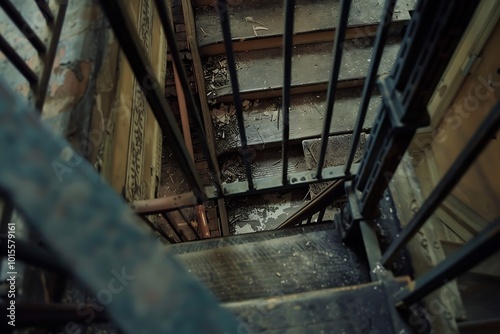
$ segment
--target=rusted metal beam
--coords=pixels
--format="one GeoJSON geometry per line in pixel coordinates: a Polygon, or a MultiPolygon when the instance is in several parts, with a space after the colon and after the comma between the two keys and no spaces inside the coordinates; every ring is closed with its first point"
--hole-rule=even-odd
{"type": "MultiPolygon", "coordinates": [[[[206,96],[207,96],[204,75],[203,66],[197,43],[195,20],[192,4],[190,0],[182,0],[182,6],[186,29],[186,36],[189,47],[192,54],[193,65],[193,69],[195,77],[197,90],[198,90],[202,116],[205,130],[206,138],[202,138],[207,141],[210,158],[214,163],[214,173],[217,180],[215,181],[221,183],[220,177],[221,173],[216,154],[215,143],[215,138],[211,115],[206,96]]],[[[221,226],[221,235],[229,235],[229,224],[226,211],[224,199],[218,199],[218,206],[220,214],[221,226]]]]}
{"type": "MultiPolygon", "coordinates": [[[[311,217],[318,212],[320,212],[320,216],[323,216],[321,214],[326,207],[334,202],[336,195],[342,191],[343,180],[338,180],[326,188],[312,200],[276,228],[277,229],[296,226],[305,220],[309,222],[311,217]]],[[[318,222],[322,221],[318,219],[318,222]]]]}
{"type": "MultiPolygon", "coordinates": [[[[180,112],[181,121],[184,139],[185,142],[193,163],[195,162],[194,157],[192,140],[189,121],[188,113],[184,91],[183,91],[179,77],[175,66],[173,66],[174,77],[176,89],[180,112]]],[[[203,205],[198,205],[196,212],[197,216],[198,225],[200,229],[202,238],[210,238],[210,232],[206,217],[205,206],[203,205]]],[[[188,221],[187,223],[189,227],[190,226],[188,221]]]]}
{"type": "MultiPolygon", "coordinates": [[[[354,177],[359,167],[359,164],[354,164],[352,170],[352,175],[346,176],[343,171],[343,166],[332,167],[324,168],[322,179],[316,178],[315,174],[310,171],[294,173],[289,174],[290,178],[290,182],[284,186],[281,181],[281,175],[278,175],[254,180],[255,185],[255,189],[249,191],[247,182],[235,182],[223,185],[224,194],[220,197],[213,186],[205,188],[208,200],[241,196],[255,195],[275,191],[283,191],[303,187],[314,183],[323,182],[334,181],[342,179],[347,180],[354,177]]],[[[197,206],[196,198],[192,192],[161,198],[138,201],[131,203],[137,214],[143,215],[175,210],[180,208],[197,206]]]]}

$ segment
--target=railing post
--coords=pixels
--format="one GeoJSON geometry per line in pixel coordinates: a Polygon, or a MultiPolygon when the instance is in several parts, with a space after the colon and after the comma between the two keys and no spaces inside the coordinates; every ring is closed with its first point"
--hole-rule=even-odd
{"type": "Polygon", "coordinates": [[[240,137],[242,151],[241,155],[244,163],[249,190],[253,190],[254,186],[251,166],[249,146],[248,148],[246,133],[243,116],[243,112],[238,79],[233,48],[230,27],[229,10],[227,4],[227,0],[218,0],[217,3],[223,36],[227,60],[228,71],[229,71],[233,97],[240,137]]]}
{"type": "Polygon", "coordinates": [[[316,176],[318,179],[322,179],[323,164],[324,164],[331,124],[333,116],[334,107],[338,78],[340,73],[341,63],[343,52],[345,38],[349,15],[352,0],[342,0],[341,5],[341,11],[335,37],[333,53],[334,53],[332,74],[329,83],[327,97],[326,115],[323,127],[323,133],[322,131],[320,154],[318,161],[316,176]]]}
{"type": "Polygon", "coordinates": [[[366,77],[363,89],[361,101],[358,112],[355,126],[351,141],[348,157],[345,168],[345,172],[347,175],[351,173],[351,168],[359,141],[362,129],[366,116],[372,94],[376,80],[385,45],[389,31],[390,25],[394,11],[396,0],[386,0],[380,22],[378,26],[375,42],[373,49],[367,77],[366,77]]]}
{"type": "Polygon", "coordinates": [[[282,181],[283,185],[288,184],[288,165],[289,155],[288,157],[290,126],[290,117],[289,117],[291,94],[292,68],[293,39],[293,35],[295,7],[295,0],[285,0],[285,23],[283,41],[284,48],[283,52],[284,62],[284,74],[282,100],[283,117],[282,138],[282,181]]]}

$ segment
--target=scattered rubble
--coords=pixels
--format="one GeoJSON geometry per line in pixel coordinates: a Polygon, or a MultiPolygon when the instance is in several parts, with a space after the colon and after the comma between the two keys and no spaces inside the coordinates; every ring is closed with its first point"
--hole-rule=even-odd
{"type": "Polygon", "coordinates": [[[230,84],[227,67],[227,59],[221,55],[219,56],[209,58],[204,67],[204,74],[205,80],[207,84],[207,96],[209,99],[216,96],[216,92],[220,89],[229,86],[230,84]]]}

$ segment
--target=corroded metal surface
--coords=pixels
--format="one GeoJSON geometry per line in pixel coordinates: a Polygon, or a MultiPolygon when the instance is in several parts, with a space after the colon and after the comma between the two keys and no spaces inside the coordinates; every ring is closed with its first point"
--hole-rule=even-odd
{"type": "Polygon", "coordinates": [[[49,129],[43,126],[34,111],[30,110],[5,84],[0,83],[0,150],[3,154],[0,164],[0,188],[7,193],[29,225],[58,256],[60,261],[94,294],[125,333],[236,333],[237,323],[229,313],[221,309],[200,282],[193,277],[175,260],[163,252],[161,245],[142,231],[139,227],[132,211],[87,163],[71,150],[67,142],[53,135],[49,129]],[[197,315],[194,319],[191,314],[197,315]]]}
{"type": "Polygon", "coordinates": [[[273,295],[269,298],[229,304],[226,306],[237,315],[245,325],[248,333],[347,333],[351,334],[378,333],[382,334],[393,333],[410,333],[409,328],[398,321],[398,316],[392,312],[394,308],[388,301],[387,294],[394,289],[404,286],[405,281],[394,281],[383,284],[379,282],[338,289],[327,289],[285,296],[273,295]]]}
{"type": "Polygon", "coordinates": [[[249,299],[290,294],[321,289],[356,285],[368,282],[369,276],[364,251],[359,247],[354,246],[350,247],[343,244],[339,231],[331,225],[330,229],[310,230],[301,234],[278,237],[264,237],[257,242],[229,245],[225,247],[202,250],[194,253],[183,254],[178,257],[188,268],[191,272],[200,278],[210,289],[215,296],[223,302],[239,301],[249,299]]]}

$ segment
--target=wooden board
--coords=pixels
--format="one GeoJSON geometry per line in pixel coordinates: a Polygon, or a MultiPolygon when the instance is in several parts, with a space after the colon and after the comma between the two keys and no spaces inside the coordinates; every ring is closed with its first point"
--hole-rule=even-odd
{"type": "MultiPolygon", "coordinates": [[[[279,89],[282,85],[283,79],[283,51],[280,47],[272,49],[247,52],[239,52],[235,54],[240,93],[247,93],[255,91],[279,89]]],[[[292,61],[292,86],[304,86],[329,82],[333,61],[333,42],[295,46],[292,61]]],[[[366,76],[372,52],[373,37],[368,39],[361,39],[347,40],[344,45],[344,52],[340,71],[339,80],[343,82],[357,80],[366,76]]],[[[207,95],[209,99],[232,95],[232,90],[226,68],[226,61],[224,56],[218,56],[205,62],[204,66],[207,85],[207,95]]],[[[385,74],[391,71],[400,46],[400,37],[390,37],[386,45],[378,73],[385,74]]]]}
{"type": "MultiPolygon", "coordinates": [[[[248,144],[258,148],[280,145],[282,140],[282,133],[283,115],[281,109],[281,98],[258,101],[251,101],[251,107],[244,114],[244,119],[248,144]]],[[[299,142],[302,140],[320,137],[322,131],[326,106],[326,92],[321,93],[294,95],[291,100],[290,121],[290,140],[299,142]]],[[[360,102],[361,90],[357,89],[338,91],[334,108],[334,115],[330,130],[330,135],[352,132],[355,125],[360,102]]],[[[217,148],[218,154],[233,150],[241,146],[234,116],[227,125],[216,121],[217,148]]],[[[369,129],[372,125],[381,102],[380,95],[374,95],[370,103],[363,129],[369,129]]]]}

